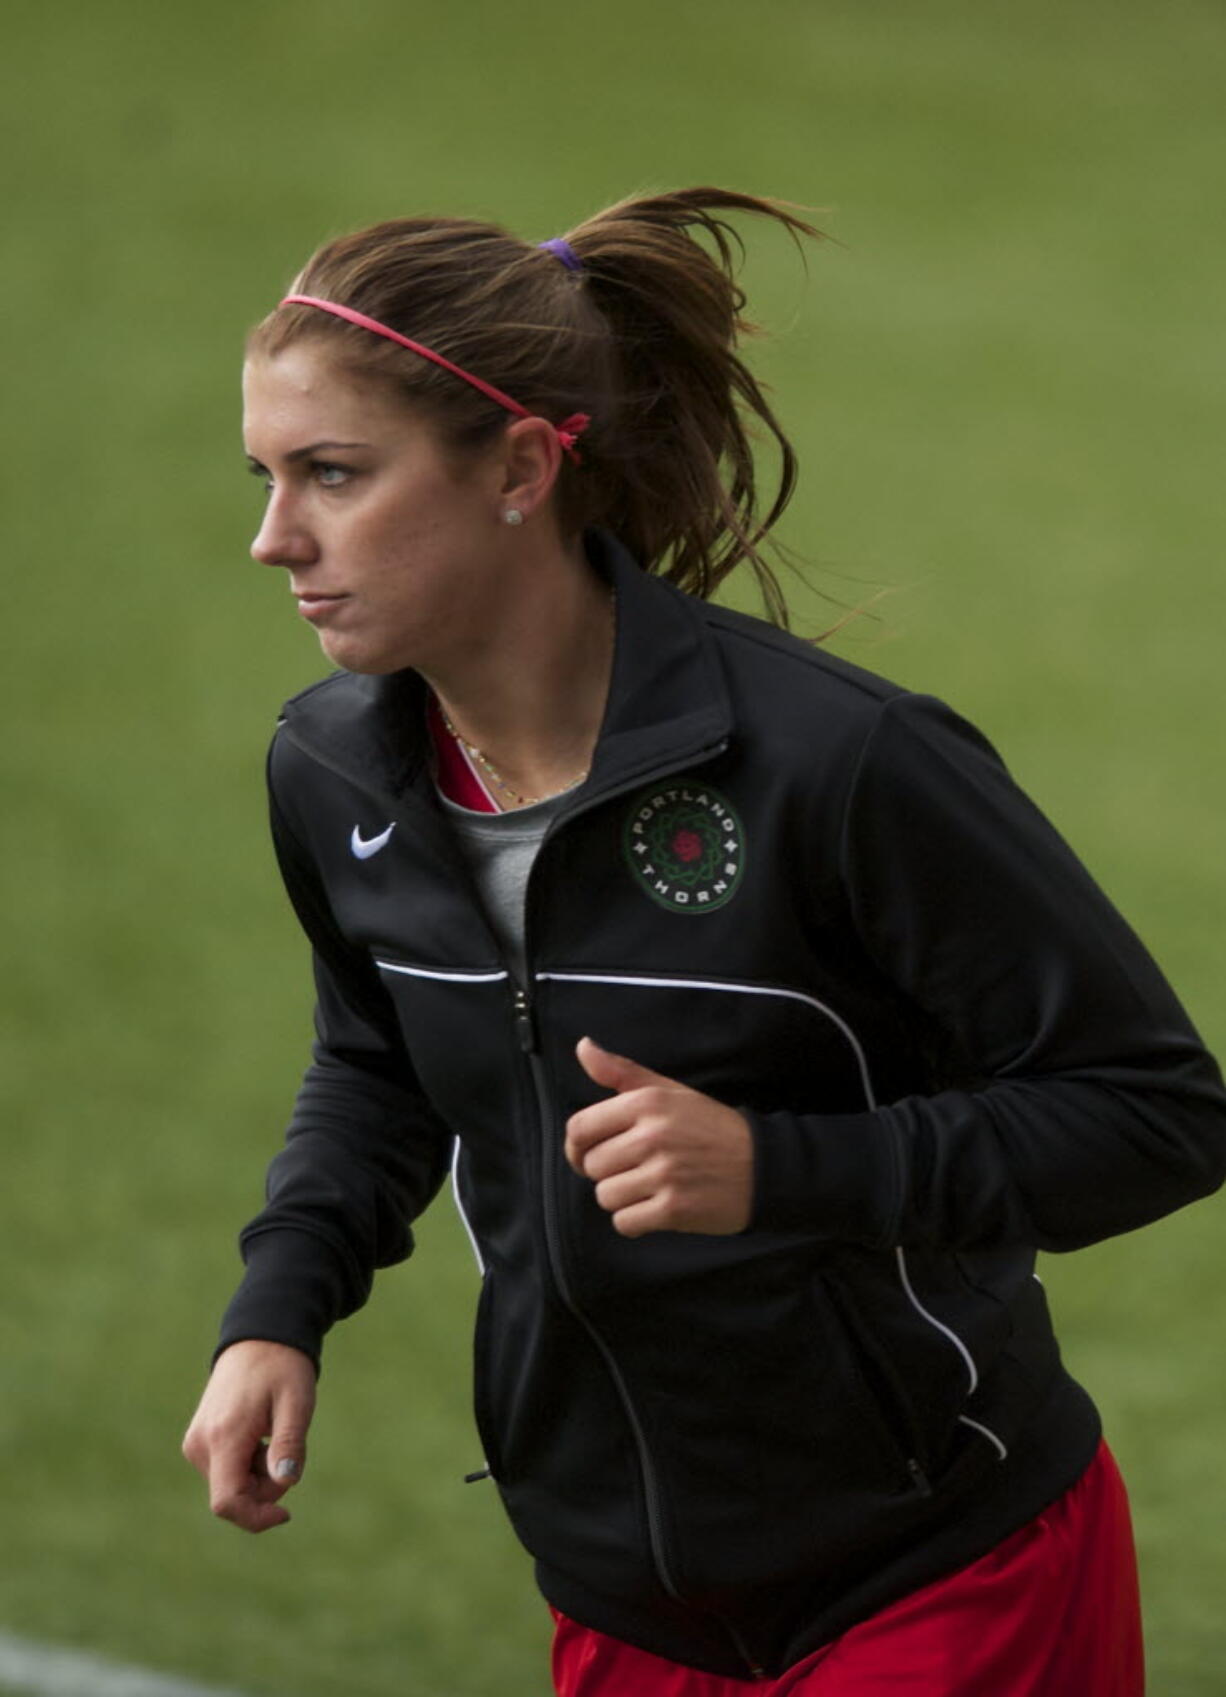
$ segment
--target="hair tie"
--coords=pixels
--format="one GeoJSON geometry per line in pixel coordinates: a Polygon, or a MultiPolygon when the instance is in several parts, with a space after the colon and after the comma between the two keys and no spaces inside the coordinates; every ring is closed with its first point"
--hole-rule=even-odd
{"type": "Polygon", "coordinates": [[[591,422],[590,414],[577,413],[571,415],[555,427],[561,447],[577,464],[582,462],[576,446],[578,439],[588,428],[591,422]]]}
{"type": "Polygon", "coordinates": [[[583,271],[583,262],[567,241],[560,237],[555,237],[538,244],[538,248],[549,251],[570,271],[577,273],[583,271]]]}

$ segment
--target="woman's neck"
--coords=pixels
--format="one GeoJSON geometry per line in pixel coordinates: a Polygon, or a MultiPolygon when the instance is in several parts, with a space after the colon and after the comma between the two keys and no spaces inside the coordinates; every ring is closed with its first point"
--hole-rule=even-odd
{"type": "Polygon", "coordinates": [[[560,551],[532,562],[496,606],[486,610],[486,623],[480,635],[459,660],[426,673],[450,728],[486,761],[504,787],[494,792],[501,807],[523,805],[526,800],[543,798],[573,785],[588,770],[602,721],[611,673],[615,628],[615,609],[611,590],[580,554],[560,551]]]}

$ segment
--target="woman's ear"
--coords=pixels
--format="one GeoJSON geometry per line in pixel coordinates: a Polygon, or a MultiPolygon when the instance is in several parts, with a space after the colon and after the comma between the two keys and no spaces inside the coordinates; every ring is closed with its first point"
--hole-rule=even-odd
{"type": "Polygon", "coordinates": [[[562,450],[556,430],[546,419],[534,416],[515,420],[504,432],[501,499],[506,509],[517,511],[526,519],[546,505],[555,485],[560,467],[562,450]]]}

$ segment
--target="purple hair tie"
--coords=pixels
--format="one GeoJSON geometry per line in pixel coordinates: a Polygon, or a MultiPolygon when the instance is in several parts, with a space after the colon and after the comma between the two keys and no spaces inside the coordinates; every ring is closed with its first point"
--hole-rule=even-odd
{"type": "Polygon", "coordinates": [[[538,248],[550,251],[571,272],[581,272],[584,264],[569,243],[564,238],[556,237],[538,244],[538,248]]]}

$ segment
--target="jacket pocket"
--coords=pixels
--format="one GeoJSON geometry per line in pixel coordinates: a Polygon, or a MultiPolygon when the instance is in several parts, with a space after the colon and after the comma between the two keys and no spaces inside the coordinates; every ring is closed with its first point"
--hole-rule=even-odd
{"type": "Polygon", "coordinates": [[[928,1473],[935,1458],[900,1374],[860,1319],[853,1302],[837,1277],[825,1272],[818,1276],[818,1295],[841,1354],[849,1402],[853,1405],[849,1413],[862,1415],[900,1479],[916,1489],[929,1490],[928,1473]]]}
{"type": "Polygon", "coordinates": [[[483,1451],[485,1464],[496,1481],[502,1479],[503,1471],[500,1446],[498,1442],[490,1397],[494,1280],[492,1272],[486,1269],[478,1303],[474,1337],[473,1396],[474,1417],[483,1451]]]}

